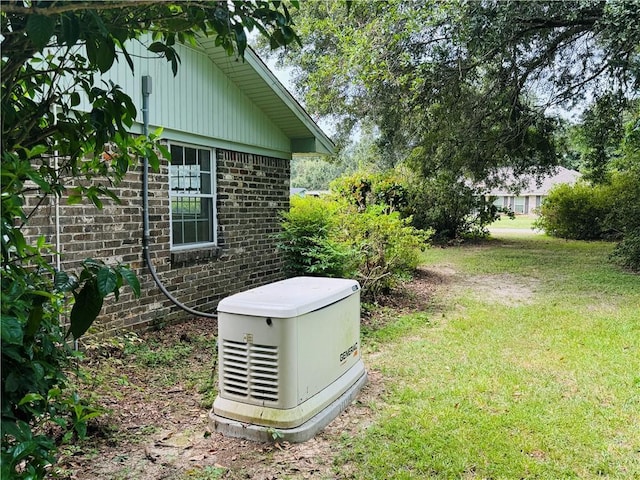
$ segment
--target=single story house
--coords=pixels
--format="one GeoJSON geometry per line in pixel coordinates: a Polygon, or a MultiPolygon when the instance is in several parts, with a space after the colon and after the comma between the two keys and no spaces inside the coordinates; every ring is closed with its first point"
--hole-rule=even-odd
{"type": "MultiPolygon", "coordinates": [[[[279,212],[289,209],[290,161],[294,153],[330,154],[334,147],[332,142],[252,50],[247,49],[244,61],[231,57],[210,38],[202,37],[195,47],[183,45],[176,47],[182,60],[176,77],[172,74],[170,64],[163,59],[151,58],[143,46],[133,42],[128,48],[135,65],[134,75],[123,60],[101,77],[120,85],[139,107],[135,133],[142,132],[143,75],[149,91],[149,129],[163,128],[162,137],[173,155],[171,165],[164,160],[159,172],[152,171],[149,177],[148,197],[150,256],[160,279],[169,293],[192,310],[213,314],[219,301],[228,295],[253,287],[283,279],[283,259],[276,246],[274,235],[279,232],[279,212]]],[[[52,201],[39,217],[30,222],[31,234],[44,234],[58,251],[63,270],[70,270],[82,260],[89,257],[131,265],[141,282],[142,295],[137,299],[125,288],[117,302],[110,296],[95,326],[99,333],[187,319],[191,315],[177,307],[161,292],[145,265],[143,254],[143,216],[142,167],[130,172],[115,190],[123,204],[106,203],[101,211],[90,204],[68,205],[64,197],[58,206],[52,201]]]]}
{"type": "Polygon", "coordinates": [[[486,195],[487,198],[494,198],[493,203],[499,207],[507,208],[517,214],[533,214],[541,205],[544,199],[548,194],[552,187],[558,184],[568,184],[572,185],[577,182],[581,175],[579,172],[563,167],[557,167],[554,174],[545,177],[538,181],[533,178],[528,178],[518,182],[512,181],[510,186],[501,188],[496,188],[489,191],[486,195]]]}

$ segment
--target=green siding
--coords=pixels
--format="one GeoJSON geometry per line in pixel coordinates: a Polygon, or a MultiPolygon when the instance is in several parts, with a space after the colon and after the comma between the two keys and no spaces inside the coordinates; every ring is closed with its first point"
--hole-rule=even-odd
{"type": "MultiPolygon", "coordinates": [[[[117,84],[130,95],[138,108],[138,122],[142,122],[142,104],[141,79],[142,75],[151,75],[153,84],[149,114],[151,130],[159,126],[165,127],[167,136],[174,131],[181,137],[191,136],[198,137],[208,145],[225,147],[235,146],[243,151],[262,154],[267,153],[290,158],[292,141],[254,104],[224,74],[209,58],[206,54],[184,46],[177,47],[181,59],[177,76],[173,76],[170,64],[163,59],[151,58],[148,51],[138,43],[128,46],[134,62],[134,76],[123,58],[104,76],[117,84]]],[[[230,62],[236,61],[230,57],[230,62]]]]}

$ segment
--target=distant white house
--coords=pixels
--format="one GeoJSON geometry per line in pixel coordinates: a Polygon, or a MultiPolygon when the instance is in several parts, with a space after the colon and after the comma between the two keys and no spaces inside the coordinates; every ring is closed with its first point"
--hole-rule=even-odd
{"type": "Polygon", "coordinates": [[[495,206],[507,208],[517,214],[530,214],[540,207],[544,199],[548,194],[552,187],[558,184],[568,184],[573,186],[581,176],[580,172],[562,167],[557,167],[555,174],[544,178],[539,184],[534,178],[523,181],[519,181],[516,187],[516,181],[512,186],[492,190],[486,194],[487,198],[493,197],[495,206]]]}

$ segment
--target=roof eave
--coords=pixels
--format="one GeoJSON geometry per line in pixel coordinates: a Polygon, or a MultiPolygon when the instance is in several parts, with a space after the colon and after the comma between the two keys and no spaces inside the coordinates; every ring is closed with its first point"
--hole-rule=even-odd
{"type": "Polygon", "coordinates": [[[264,111],[278,125],[291,141],[292,154],[297,153],[314,153],[326,155],[334,153],[335,145],[310,116],[303,107],[290,93],[261,59],[254,50],[249,47],[245,50],[244,60],[232,60],[221,47],[215,45],[215,41],[210,37],[202,35],[197,40],[212,62],[218,66],[232,82],[260,107],[265,107],[264,111]],[[272,98],[256,96],[255,82],[263,84],[264,91],[268,92],[272,98]],[[279,105],[273,113],[277,115],[273,118],[266,110],[273,111],[271,101],[275,105],[279,105]]]}
{"type": "Polygon", "coordinates": [[[254,50],[248,47],[245,53],[245,59],[256,71],[271,87],[278,96],[307,128],[314,136],[321,149],[316,145],[316,153],[323,153],[330,154],[334,152],[335,146],[333,142],[322,130],[311,117],[305,109],[286,88],[260,58],[254,50]],[[322,149],[326,151],[319,151],[322,149]]]}

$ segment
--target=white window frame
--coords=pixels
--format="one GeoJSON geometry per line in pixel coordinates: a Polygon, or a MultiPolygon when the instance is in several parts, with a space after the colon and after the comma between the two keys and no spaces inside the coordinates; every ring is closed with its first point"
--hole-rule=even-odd
{"type": "Polygon", "coordinates": [[[524,214],[526,209],[526,200],[524,196],[515,196],[514,199],[513,211],[517,214],[524,214]]]}
{"type": "MultiPolygon", "coordinates": [[[[185,148],[195,149],[198,156],[200,151],[204,150],[209,152],[210,170],[209,175],[211,184],[210,187],[210,193],[183,193],[177,194],[172,187],[172,163],[169,164],[167,180],[169,184],[169,220],[170,250],[175,251],[199,249],[217,246],[217,194],[216,171],[217,169],[215,148],[210,147],[180,142],[170,141],[168,147],[171,152],[173,146],[185,148]],[[210,233],[212,241],[174,244],[173,231],[174,225],[173,200],[179,198],[201,198],[210,199],[211,209],[210,215],[211,221],[210,227],[212,231],[210,233]]],[[[198,157],[198,165],[201,164],[198,157]]]]}

